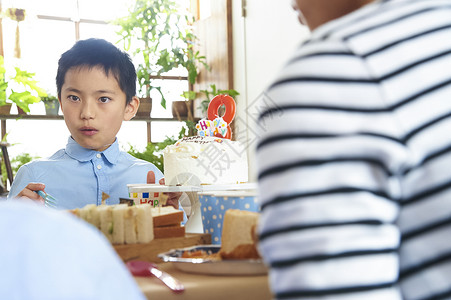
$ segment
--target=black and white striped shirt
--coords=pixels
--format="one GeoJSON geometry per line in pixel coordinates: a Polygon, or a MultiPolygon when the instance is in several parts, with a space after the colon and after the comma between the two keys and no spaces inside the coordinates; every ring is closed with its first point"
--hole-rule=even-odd
{"type": "Polygon", "coordinates": [[[451,0],[392,0],[374,2],[346,16],[328,23],[313,31],[310,39],[301,46],[266,93],[265,109],[260,114],[259,122],[266,129],[261,132],[257,153],[262,214],[260,228],[260,248],[265,259],[271,265],[270,280],[275,297],[279,299],[397,299],[451,299],[451,0]]]}

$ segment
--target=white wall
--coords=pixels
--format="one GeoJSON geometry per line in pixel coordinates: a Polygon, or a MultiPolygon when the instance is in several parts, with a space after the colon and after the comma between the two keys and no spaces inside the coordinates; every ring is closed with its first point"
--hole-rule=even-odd
{"type": "Polygon", "coordinates": [[[309,34],[307,28],[299,23],[295,14],[291,7],[291,0],[246,0],[246,17],[242,17],[242,0],[232,0],[233,13],[234,71],[234,88],[241,93],[237,102],[238,110],[235,121],[236,138],[242,142],[248,144],[248,150],[250,177],[250,181],[256,181],[255,151],[256,141],[259,132],[255,121],[255,116],[258,112],[257,102],[266,86],[270,83],[283,65],[291,55],[297,45],[307,38],[309,34]]]}

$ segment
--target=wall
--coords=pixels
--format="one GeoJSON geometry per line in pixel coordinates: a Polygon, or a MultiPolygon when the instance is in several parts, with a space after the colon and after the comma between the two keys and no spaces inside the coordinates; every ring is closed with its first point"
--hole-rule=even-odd
{"type": "Polygon", "coordinates": [[[306,27],[299,24],[297,17],[291,6],[291,0],[246,0],[246,8],[244,17],[242,10],[242,0],[233,0],[232,4],[234,56],[234,88],[241,93],[237,101],[238,111],[235,121],[235,138],[247,144],[247,154],[249,158],[250,181],[256,181],[255,149],[257,136],[260,130],[254,121],[259,109],[257,104],[263,91],[290,56],[296,46],[308,37],[309,33],[306,27]]]}

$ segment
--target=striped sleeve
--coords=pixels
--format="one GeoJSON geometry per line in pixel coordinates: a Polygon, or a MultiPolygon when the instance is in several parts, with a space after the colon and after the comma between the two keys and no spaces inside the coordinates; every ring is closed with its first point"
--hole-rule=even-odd
{"type": "Polygon", "coordinates": [[[261,248],[271,267],[271,279],[274,293],[278,299],[321,297],[328,296],[336,299],[337,295],[352,295],[359,299],[396,299],[396,291],[393,287],[397,280],[398,264],[397,251],[399,240],[399,233],[394,223],[398,213],[397,192],[400,188],[394,172],[405,155],[404,145],[398,139],[399,133],[390,113],[380,101],[380,92],[376,82],[369,77],[360,58],[350,53],[339,53],[335,52],[298,59],[288,67],[284,77],[271,86],[266,96],[276,104],[262,112],[260,121],[267,129],[261,137],[257,153],[261,191],[262,219],[260,231],[261,248]],[[329,70],[331,65],[340,65],[340,68],[329,70]],[[310,70],[318,70],[313,75],[310,70]]]}
{"type": "Polygon", "coordinates": [[[451,275],[451,242],[446,242],[445,230],[451,228],[449,213],[451,194],[451,156],[451,80],[451,0],[393,0],[377,2],[313,32],[312,38],[299,49],[264,95],[265,109],[260,113],[259,122],[262,128],[257,149],[258,175],[262,213],[260,228],[260,249],[270,268],[271,287],[276,299],[444,299],[451,294],[451,285],[446,283],[451,275]]]}

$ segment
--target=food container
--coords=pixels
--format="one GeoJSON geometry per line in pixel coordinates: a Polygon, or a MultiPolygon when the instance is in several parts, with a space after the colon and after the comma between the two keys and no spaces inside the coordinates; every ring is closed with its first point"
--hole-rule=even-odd
{"type": "Polygon", "coordinates": [[[259,205],[257,197],[257,192],[252,190],[250,191],[243,190],[245,191],[220,191],[200,192],[198,193],[201,209],[202,221],[204,232],[211,234],[212,244],[221,244],[222,227],[225,211],[229,209],[237,209],[255,212],[259,212],[259,205]]]}
{"type": "Polygon", "coordinates": [[[148,189],[148,185],[140,184],[128,184],[129,196],[129,198],[133,200],[135,204],[135,205],[142,204],[149,204],[153,206],[154,207],[161,206],[162,204],[162,200],[161,193],[160,191],[156,191],[149,188],[148,189]]]}

